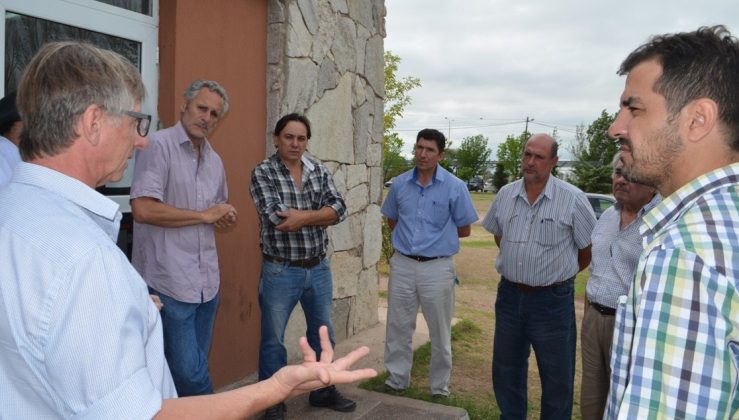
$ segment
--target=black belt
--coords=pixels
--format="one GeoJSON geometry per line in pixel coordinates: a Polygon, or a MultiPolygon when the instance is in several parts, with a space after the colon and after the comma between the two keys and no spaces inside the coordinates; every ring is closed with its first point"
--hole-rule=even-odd
{"type": "Polygon", "coordinates": [[[531,293],[538,292],[563,285],[570,281],[574,280],[574,277],[569,279],[565,280],[559,282],[544,286],[532,286],[520,283],[510,281],[504,277],[501,277],[501,280],[510,284],[516,287],[521,291],[527,293],[531,293]]]}
{"type": "Polygon", "coordinates": [[[429,257],[414,255],[409,255],[401,253],[400,254],[408,258],[413,259],[419,262],[425,262],[442,258],[446,258],[441,256],[433,257],[429,257]]]}
{"type": "Polygon", "coordinates": [[[325,257],[325,253],[320,255],[312,258],[301,260],[289,260],[279,257],[277,257],[266,254],[263,253],[263,258],[268,261],[275,263],[286,264],[291,267],[312,268],[319,264],[325,257]]]}
{"type": "Polygon", "coordinates": [[[616,309],[605,306],[602,305],[595,302],[589,301],[588,301],[590,306],[594,308],[595,310],[604,315],[611,316],[615,316],[616,312],[616,309]]]}

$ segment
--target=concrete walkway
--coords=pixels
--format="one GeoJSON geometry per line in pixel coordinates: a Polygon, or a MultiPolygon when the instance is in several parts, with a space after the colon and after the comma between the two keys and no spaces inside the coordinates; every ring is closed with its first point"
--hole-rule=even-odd
{"type": "MultiPolygon", "coordinates": [[[[357,384],[339,386],[342,393],[357,402],[357,408],[355,412],[349,413],[340,413],[328,409],[310,407],[307,395],[300,396],[287,401],[286,419],[325,420],[352,420],[356,419],[401,420],[464,420],[469,419],[467,412],[463,409],[441,405],[413,399],[369,391],[358,388],[357,384]]],[[[375,368],[381,374],[384,370],[383,359],[384,355],[386,308],[381,307],[378,311],[379,323],[373,327],[366,330],[336,345],[335,353],[340,356],[344,355],[355,348],[361,346],[369,346],[370,354],[354,366],[375,368]]],[[[418,314],[416,333],[413,338],[413,348],[415,349],[429,340],[427,327],[422,315],[418,314]]]]}

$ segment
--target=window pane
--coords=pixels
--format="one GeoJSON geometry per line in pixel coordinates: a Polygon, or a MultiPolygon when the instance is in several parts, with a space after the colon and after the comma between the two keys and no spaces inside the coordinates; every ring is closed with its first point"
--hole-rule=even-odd
{"type": "Polygon", "coordinates": [[[139,13],[151,16],[152,15],[151,6],[151,2],[148,0],[97,0],[97,1],[129,10],[139,13]]]}
{"type": "Polygon", "coordinates": [[[29,61],[42,45],[48,42],[69,40],[86,41],[103,48],[115,51],[127,58],[141,70],[141,43],[134,41],[29,16],[6,12],[5,51],[5,91],[9,92],[16,89],[23,70],[29,61]]]}
{"type": "MultiPolygon", "coordinates": [[[[29,16],[6,12],[5,53],[5,93],[17,90],[19,80],[25,67],[41,46],[47,42],[72,40],[89,42],[97,46],[117,52],[130,60],[140,71],[141,67],[141,43],[123,38],[100,33],[29,16]]],[[[127,194],[131,183],[133,165],[131,161],[121,181],[108,184],[100,190],[107,194],[127,194]]]]}

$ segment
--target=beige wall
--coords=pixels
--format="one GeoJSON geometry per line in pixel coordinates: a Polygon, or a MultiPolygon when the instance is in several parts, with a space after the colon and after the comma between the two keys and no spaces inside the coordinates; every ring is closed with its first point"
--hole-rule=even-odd
{"type": "Polygon", "coordinates": [[[248,191],[250,170],[265,156],[267,1],[222,0],[216,1],[186,0],[161,0],[159,40],[160,50],[159,114],[163,127],[172,126],[179,118],[183,91],[194,79],[215,79],[226,88],[230,97],[230,112],[211,137],[212,145],[223,159],[227,175],[230,201],[239,211],[239,222],[233,231],[216,235],[221,269],[221,301],[217,316],[213,344],[210,357],[212,375],[216,388],[240,379],[257,370],[259,330],[259,317],[257,289],[261,257],[259,249],[257,216],[248,191]]]}

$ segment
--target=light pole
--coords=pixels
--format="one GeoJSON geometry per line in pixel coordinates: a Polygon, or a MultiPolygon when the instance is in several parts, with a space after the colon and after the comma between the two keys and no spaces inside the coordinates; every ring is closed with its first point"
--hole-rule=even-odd
{"type": "Polygon", "coordinates": [[[448,131],[447,142],[451,141],[451,123],[453,120],[445,116],[444,115],[444,120],[445,118],[448,122],[448,131]]]}

